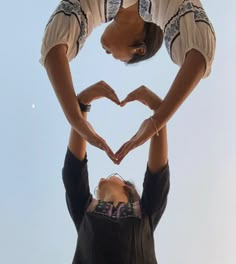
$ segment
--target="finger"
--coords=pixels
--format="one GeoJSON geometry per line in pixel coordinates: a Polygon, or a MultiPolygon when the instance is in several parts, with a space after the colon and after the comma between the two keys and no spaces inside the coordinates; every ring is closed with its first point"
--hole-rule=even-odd
{"type": "Polygon", "coordinates": [[[121,152],[122,152],[125,147],[128,143],[129,141],[125,143],[120,147],[120,148],[115,154],[117,157],[120,153],[121,152]]]}
{"type": "Polygon", "coordinates": [[[130,140],[123,144],[120,148],[116,153],[116,156],[120,154],[119,153],[123,151],[127,146],[129,144],[135,140],[137,135],[138,135],[138,131],[137,134],[136,132],[134,136],[132,136],[132,138],[130,140]]]}
{"type": "Polygon", "coordinates": [[[120,106],[122,107],[126,105],[126,101],[124,100],[120,102],[120,106]]]}
{"type": "Polygon", "coordinates": [[[110,93],[111,97],[111,100],[116,103],[119,104],[120,104],[120,101],[114,90],[111,88],[110,87],[111,91],[110,93]]]}
{"type": "Polygon", "coordinates": [[[110,88],[112,87],[110,86],[104,81],[102,81],[102,85],[105,91],[105,97],[106,97],[115,103],[119,105],[120,105],[120,101],[114,90],[115,89],[110,88]]]}
{"type": "MultiPolygon", "coordinates": [[[[122,155],[124,156],[120,156],[118,159],[118,156],[116,161],[118,165],[121,163],[126,156],[127,155],[122,155]]],[[[127,154],[128,154],[128,153],[127,152],[127,154]]]]}
{"type": "Polygon", "coordinates": [[[124,151],[118,156],[117,154],[116,157],[118,164],[122,163],[121,162],[127,155],[130,151],[126,151],[122,150],[124,151]]]}
{"type": "Polygon", "coordinates": [[[105,151],[110,159],[115,163],[117,163],[117,158],[115,154],[113,152],[108,146],[105,150],[105,151]]]}
{"type": "Polygon", "coordinates": [[[111,160],[115,163],[117,163],[117,159],[116,156],[111,149],[104,140],[100,140],[102,141],[99,143],[99,148],[105,151],[111,160]]]}
{"type": "Polygon", "coordinates": [[[111,160],[116,164],[118,164],[118,160],[113,152],[110,148],[105,142],[105,144],[101,142],[99,143],[93,144],[93,145],[106,152],[106,153],[111,160]]]}
{"type": "Polygon", "coordinates": [[[116,154],[116,159],[117,157],[118,161],[124,158],[124,156],[126,156],[134,147],[134,142],[132,141],[128,141],[128,142],[124,144],[116,154]]]}
{"type": "Polygon", "coordinates": [[[115,164],[119,165],[120,165],[120,164],[124,158],[126,156],[122,156],[124,157],[118,159],[118,157],[116,161],[117,163],[115,164]]]}
{"type": "Polygon", "coordinates": [[[116,155],[116,157],[118,160],[121,156],[120,153],[124,151],[122,150],[126,147],[124,146],[128,143],[126,143],[121,147],[119,148],[115,155],[116,155]]]}
{"type": "Polygon", "coordinates": [[[120,101],[116,94],[112,92],[107,92],[105,96],[105,97],[109,99],[118,105],[120,105],[120,101]]]}
{"type": "Polygon", "coordinates": [[[140,87],[136,89],[130,93],[128,95],[123,101],[122,99],[121,106],[123,106],[127,103],[132,102],[130,101],[135,101],[135,100],[139,101],[143,103],[143,101],[141,101],[143,92],[142,91],[144,90],[143,86],[140,86],[140,87]]]}
{"type": "Polygon", "coordinates": [[[125,156],[129,153],[131,149],[131,145],[129,144],[127,144],[116,156],[117,159],[119,160],[125,156]]]}
{"type": "Polygon", "coordinates": [[[128,95],[125,99],[121,101],[120,105],[123,106],[130,102],[134,101],[135,99],[136,101],[135,95],[131,93],[131,94],[128,95]]]}

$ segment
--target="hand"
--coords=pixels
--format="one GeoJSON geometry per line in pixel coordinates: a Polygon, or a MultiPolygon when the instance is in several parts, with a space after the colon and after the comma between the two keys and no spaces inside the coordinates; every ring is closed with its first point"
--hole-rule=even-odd
{"type": "Polygon", "coordinates": [[[80,119],[78,125],[80,129],[76,132],[79,133],[81,137],[92,145],[105,151],[111,160],[116,164],[118,164],[116,156],[107,144],[105,140],[96,133],[91,125],[88,121],[84,119],[80,119]]]}
{"type": "Polygon", "coordinates": [[[103,81],[100,81],[96,83],[87,88],[80,93],[77,97],[81,103],[85,104],[89,104],[93,101],[100,98],[105,97],[109,99],[118,105],[120,105],[120,102],[115,92],[107,83],[103,81]]]}
{"type": "Polygon", "coordinates": [[[138,101],[149,107],[150,109],[155,111],[160,105],[162,101],[163,100],[159,97],[152,91],[146,87],[145,86],[141,86],[129,94],[128,95],[120,104],[121,106],[125,106],[128,102],[134,101],[138,101]]]}
{"type": "Polygon", "coordinates": [[[141,125],[137,133],[128,141],[124,144],[122,146],[116,153],[115,155],[117,164],[121,164],[120,163],[123,159],[130,151],[143,144],[149,139],[156,134],[156,130],[151,119],[152,118],[149,118],[145,120],[144,121],[141,125]]]}
{"type": "MultiPolygon", "coordinates": [[[[120,102],[116,94],[112,88],[105,82],[104,81],[100,81],[100,82],[94,84],[82,91],[77,97],[81,103],[85,104],[89,104],[93,101],[100,98],[105,97],[117,104],[120,105],[120,102]]],[[[104,150],[112,161],[117,164],[117,160],[115,156],[115,155],[107,144],[106,141],[95,132],[92,126],[88,121],[84,120],[80,120],[80,125],[79,123],[80,131],[80,135],[88,142],[92,145],[101,149],[104,150]]]]}
{"type": "MultiPolygon", "coordinates": [[[[151,120],[151,118],[144,120],[137,133],[118,150],[116,154],[117,162],[120,163],[123,159],[130,151],[146,142],[149,139],[157,132],[153,123],[156,120],[151,120]]],[[[154,111],[158,109],[162,102],[162,99],[156,95],[156,94],[146,87],[145,86],[141,86],[129,94],[120,104],[122,106],[126,105],[129,102],[135,101],[139,101],[144,104],[148,106],[150,109],[154,111]]]]}

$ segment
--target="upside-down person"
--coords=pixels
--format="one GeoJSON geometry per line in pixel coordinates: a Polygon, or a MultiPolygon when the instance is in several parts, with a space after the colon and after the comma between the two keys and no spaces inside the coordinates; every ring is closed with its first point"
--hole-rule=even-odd
{"type": "Polygon", "coordinates": [[[116,157],[120,161],[132,150],[145,142],[164,126],[199,83],[202,78],[207,77],[210,73],[215,51],[215,35],[213,27],[202,5],[200,0],[94,0],[62,0],[52,15],[47,25],[43,41],[41,62],[45,67],[61,106],[71,126],[89,143],[104,150],[112,159],[116,157]],[[144,121],[136,134],[115,154],[111,150],[104,140],[92,129],[90,124],[83,119],[80,110],[77,106],[76,95],[70,71],[69,63],[78,53],[94,28],[110,21],[101,38],[101,43],[106,53],[128,64],[135,63],[149,59],[157,53],[164,41],[168,52],[173,62],[181,66],[168,92],[158,110],[153,117],[144,121]],[[155,121],[156,129],[152,128],[155,121]]]}

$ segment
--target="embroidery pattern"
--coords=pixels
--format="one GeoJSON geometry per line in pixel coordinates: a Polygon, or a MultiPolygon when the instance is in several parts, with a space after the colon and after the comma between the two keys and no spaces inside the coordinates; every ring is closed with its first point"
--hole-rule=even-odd
{"type": "Polygon", "coordinates": [[[166,47],[169,54],[171,55],[171,48],[174,41],[180,34],[180,18],[187,14],[191,12],[194,14],[194,18],[196,22],[202,22],[207,23],[210,27],[214,35],[214,30],[212,25],[203,8],[194,5],[190,2],[188,1],[184,1],[182,5],[179,8],[177,12],[168,22],[165,26],[164,33],[164,38],[166,47]]]}
{"type": "Polygon", "coordinates": [[[105,22],[108,22],[112,20],[116,15],[118,11],[122,4],[122,0],[105,0],[104,6],[105,10],[104,9],[105,13],[105,22]]]}
{"type": "Polygon", "coordinates": [[[94,214],[98,214],[106,216],[115,219],[127,218],[130,217],[141,218],[141,212],[140,208],[139,201],[138,201],[134,203],[121,203],[116,207],[114,207],[112,202],[107,202],[99,200],[93,199],[88,208],[87,211],[94,214]]]}
{"type": "Polygon", "coordinates": [[[150,0],[140,0],[139,3],[139,13],[141,17],[142,17],[144,21],[148,22],[152,22],[151,8],[152,4],[150,0]]]}
{"type": "Polygon", "coordinates": [[[74,15],[76,17],[80,27],[80,33],[79,37],[77,41],[77,53],[83,46],[85,42],[86,38],[88,34],[88,23],[86,15],[82,9],[79,1],[77,0],[72,1],[74,2],[67,0],[62,0],[59,5],[53,13],[50,18],[48,23],[46,27],[48,26],[55,16],[56,15],[59,13],[63,13],[68,16],[74,15]]]}

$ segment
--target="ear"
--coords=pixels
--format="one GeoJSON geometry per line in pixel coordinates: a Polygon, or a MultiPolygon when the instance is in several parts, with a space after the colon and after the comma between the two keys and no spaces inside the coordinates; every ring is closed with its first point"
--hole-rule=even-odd
{"type": "Polygon", "coordinates": [[[146,47],[145,43],[143,43],[139,46],[135,47],[134,52],[134,54],[137,54],[142,56],[145,55],[147,50],[146,47]]]}

